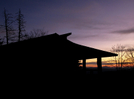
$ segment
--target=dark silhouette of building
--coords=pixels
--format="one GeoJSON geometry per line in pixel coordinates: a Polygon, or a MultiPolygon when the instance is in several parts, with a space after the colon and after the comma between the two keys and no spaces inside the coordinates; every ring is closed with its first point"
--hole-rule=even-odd
{"type": "Polygon", "coordinates": [[[98,70],[100,73],[102,69],[102,67],[101,58],[104,57],[117,56],[117,54],[112,53],[96,49],[77,44],[70,41],[66,38],[72,33],[62,34],[64,35],[58,35],[57,33],[53,33],[55,34],[52,34],[40,37],[30,39],[6,45],[0,46],[1,56],[1,69],[7,74],[22,75],[20,76],[26,75],[31,77],[30,75],[34,76],[34,77],[38,75],[52,75],[50,74],[57,75],[66,74],[68,75],[74,73],[78,68],[78,60],[83,60],[83,70],[87,69],[86,68],[86,59],[95,58],[97,58],[98,70]]]}

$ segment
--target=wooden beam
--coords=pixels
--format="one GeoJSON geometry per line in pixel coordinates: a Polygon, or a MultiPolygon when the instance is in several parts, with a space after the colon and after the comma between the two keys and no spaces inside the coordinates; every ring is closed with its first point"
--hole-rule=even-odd
{"type": "Polygon", "coordinates": [[[102,64],[101,57],[98,57],[97,60],[98,69],[98,73],[101,73],[102,71],[102,64]]]}

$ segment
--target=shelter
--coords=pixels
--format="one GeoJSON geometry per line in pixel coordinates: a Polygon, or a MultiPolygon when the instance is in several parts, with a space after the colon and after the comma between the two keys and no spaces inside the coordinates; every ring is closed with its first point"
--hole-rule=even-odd
{"type": "Polygon", "coordinates": [[[6,45],[0,46],[1,56],[1,62],[8,68],[18,72],[23,71],[35,73],[45,73],[43,72],[50,73],[70,73],[67,71],[72,71],[77,69],[78,67],[78,60],[83,60],[83,68],[85,71],[86,67],[86,59],[95,58],[97,58],[98,69],[100,73],[102,69],[102,67],[101,58],[104,57],[117,56],[117,54],[112,53],[100,50],[85,46],[74,43],[66,38],[70,35],[72,34],[70,33],[65,34],[61,35],[56,34],[58,33],[53,33],[55,34],[52,34],[40,37],[34,38],[13,43],[6,45]]]}
{"type": "MultiPolygon", "coordinates": [[[[74,59],[81,60],[83,60],[83,69],[86,69],[86,59],[97,58],[98,71],[101,72],[102,70],[102,63],[101,58],[103,57],[107,57],[116,56],[118,55],[110,52],[104,51],[89,47],[77,44],[70,41],[66,39],[65,43],[63,43],[67,46],[64,48],[69,50],[67,51],[71,52],[69,53],[75,57],[74,59]]],[[[66,34],[60,35],[63,39],[64,36],[64,38],[72,34],[70,33],[66,34]]]]}

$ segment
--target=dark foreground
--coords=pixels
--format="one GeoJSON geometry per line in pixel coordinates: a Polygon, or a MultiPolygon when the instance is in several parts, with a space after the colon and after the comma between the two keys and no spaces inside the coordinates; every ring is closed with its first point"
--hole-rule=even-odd
{"type": "Polygon", "coordinates": [[[134,77],[134,69],[130,70],[123,70],[103,72],[100,74],[85,74],[81,72],[74,73],[76,74],[71,73],[67,75],[59,74],[48,73],[44,75],[43,74],[42,72],[32,73],[26,73],[21,75],[18,71],[18,74],[9,74],[1,75],[1,87],[2,93],[4,93],[6,98],[6,96],[10,96],[9,97],[15,96],[15,97],[19,96],[19,98],[22,97],[27,97],[27,95],[31,97],[38,98],[43,96],[44,97],[62,97],[70,98],[70,97],[74,96],[74,98],[78,97],[79,99],[82,93],[83,94],[81,98],[82,98],[87,94],[88,96],[91,95],[91,92],[95,94],[98,93],[102,93],[106,94],[106,92],[110,94],[116,93],[117,90],[124,91],[126,91],[125,87],[126,88],[130,88],[127,90],[131,90],[133,85],[134,85],[133,81],[134,77]]]}
{"type": "Polygon", "coordinates": [[[134,79],[134,68],[130,69],[122,69],[114,71],[106,71],[99,73],[91,73],[80,70],[78,71],[65,71],[67,72],[61,71],[63,72],[55,71],[41,71],[37,70],[31,71],[21,71],[15,70],[11,72],[7,71],[2,72],[1,77],[1,81],[4,82],[8,83],[8,84],[12,83],[13,84],[19,82],[23,84],[23,82],[26,83],[35,83],[35,85],[40,83],[41,84],[52,82],[53,84],[55,83],[62,82],[66,83],[67,82],[79,82],[77,83],[86,82],[90,83],[95,82],[102,82],[109,81],[116,82],[129,81],[133,81],[134,79]]]}
{"type": "Polygon", "coordinates": [[[105,81],[111,81],[120,82],[124,81],[122,82],[127,81],[133,81],[134,79],[134,70],[133,69],[131,70],[123,70],[111,71],[107,71],[103,72],[100,74],[95,74],[89,75],[91,74],[88,75],[87,73],[87,79],[89,77],[90,78],[91,77],[94,81],[94,79],[99,80],[104,82],[105,81]]]}

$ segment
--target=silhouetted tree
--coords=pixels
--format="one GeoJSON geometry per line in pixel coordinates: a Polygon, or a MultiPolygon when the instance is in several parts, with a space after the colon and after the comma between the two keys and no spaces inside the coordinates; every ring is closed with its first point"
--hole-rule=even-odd
{"type": "MultiPolygon", "coordinates": [[[[7,13],[6,9],[4,9],[4,25],[0,25],[0,27],[4,27],[5,33],[6,31],[6,36],[4,37],[5,38],[0,40],[4,40],[6,37],[6,43],[9,44],[9,40],[12,41],[16,41],[16,38],[18,38],[17,42],[18,41],[21,41],[21,39],[29,39],[38,37],[46,35],[48,32],[43,30],[44,29],[34,29],[29,33],[25,32],[24,34],[25,28],[25,26],[24,15],[22,14],[20,8],[19,10],[16,14],[18,15],[16,17],[14,21],[12,15],[13,14],[7,13]],[[14,35],[16,34],[14,29],[13,28],[13,23],[14,23],[17,22],[17,27],[18,25],[17,30],[18,30],[17,33],[19,35],[14,35]]],[[[3,44],[3,41],[0,43],[3,44]]]]}
{"type": "Polygon", "coordinates": [[[125,54],[126,50],[125,52],[126,48],[125,50],[126,47],[122,45],[115,45],[117,46],[113,46],[111,51],[118,54],[117,58],[116,56],[115,59],[116,66],[120,64],[121,69],[123,66],[124,61],[125,63],[125,54]]]}
{"type": "Polygon", "coordinates": [[[39,37],[44,36],[49,32],[47,30],[46,32],[42,29],[32,29],[34,30],[30,31],[30,33],[25,33],[24,36],[27,40],[28,39],[39,37]]]}
{"type": "Polygon", "coordinates": [[[4,11],[4,25],[3,25],[5,29],[6,35],[6,39],[7,45],[9,43],[9,39],[12,40],[14,40],[11,38],[14,38],[10,36],[16,34],[14,32],[14,28],[13,30],[12,23],[15,22],[11,19],[13,18],[11,14],[9,12],[8,14],[5,8],[4,11]]]}
{"type": "Polygon", "coordinates": [[[134,67],[134,48],[127,48],[126,51],[126,56],[125,54],[126,59],[128,62],[128,63],[133,65],[134,67]]]}
{"type": "Polygon", "coordinates": [[[22,36],[22,31],[25,31],[24,27],[25,29],[25,24],[24,26],[25,22],[24,19],[24,15],[22,14],[20,8],[19,11],[17,14],[17,18],[18,30],[18,41],[20,41],[20,39],[21,39],[23,35],[22,36]]]}

